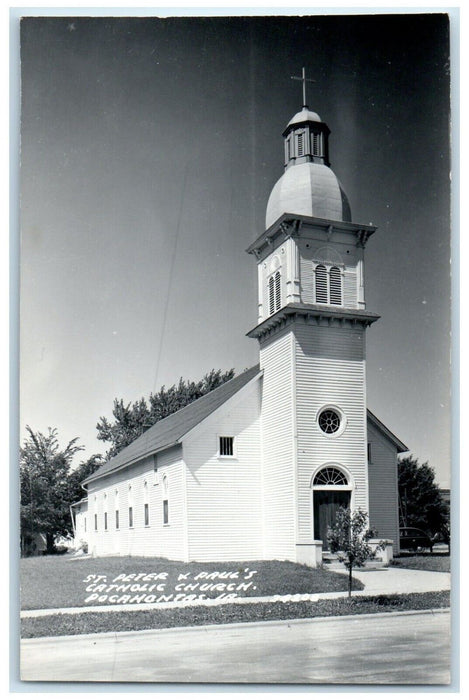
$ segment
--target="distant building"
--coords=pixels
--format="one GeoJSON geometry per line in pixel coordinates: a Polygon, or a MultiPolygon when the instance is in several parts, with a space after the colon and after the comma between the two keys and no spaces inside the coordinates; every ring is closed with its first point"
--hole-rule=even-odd
{"type": "Polygon", "coordinates": [[[365,308],[364,250],[375,226],[353,223],[346,194],[330,167],[328,145],[329,129],[316,113],[305,106],[287,124],[284,134],[285,172],[273,188],[267,205],[266,229],[247,250],[257,261],[258,287],[258,323],[247,335],[259,341],[259,364],[155,425],[85,480],[89,496],[76,507],[76,532],[88,540],[90,552],[98,556],[111,554],[160,556],[185,561],[284,559],[317,565],[327,544],[327,527],[333,523],[339,505],[366,510],[380,537],[392,540],[396,552],[399,544],[397,455],[408,448],[366,408],[365,330],[380,317],[365,308]]]}

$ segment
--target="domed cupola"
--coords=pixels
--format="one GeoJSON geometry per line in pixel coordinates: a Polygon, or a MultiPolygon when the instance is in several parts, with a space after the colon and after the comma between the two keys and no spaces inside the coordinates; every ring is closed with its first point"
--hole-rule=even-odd
{"type": "Polygon", "coordinates": [[[270,227],[284,213],[297,214],[338,221],[351,222],[350,206],[346,195],[337,177],[330,168],[328,142],[330,130],[317,113],[312,111],[305,103],[302,109],[292,117],[283,133],[285,148],[285,172],[275,185],[268,200],[266,215],[266,228],[270,227]]]}

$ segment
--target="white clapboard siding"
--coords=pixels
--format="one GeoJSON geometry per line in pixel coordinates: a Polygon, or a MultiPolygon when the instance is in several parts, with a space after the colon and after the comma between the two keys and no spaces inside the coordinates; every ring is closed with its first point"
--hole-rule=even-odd
{"type": "Polygon", "coordinates": [[[378,537],[392,539],[394,552],[398,552],[399,540],[398,500],[397,457],[396,447],[373,425],[368,421],[368,441],[371,445],[371,461],[368,466],[369,492],[370,504],[369,508],[370,522],[371,526],[378,531],[378,537]]]}
{"type": "Polygon", "coordinates": [[[268,559],[295,559],[295,484],[294,480],[295,460],[294,450],[293,377],[293,335],[288,331],[262,343],[260,355],[261,368],[264,370],[262,412],[263,477],[264,517],[264,556],[268,559]]]}
{"type": "Polygon", "coordinates": [[[180,446],[166,450],[158,455],[157,466],[157,477],[155,481],[153,457],[143,459],[129,467],[89,484],[88,509],[89,552],[97,556],[114,555],[158,556],[181,560],[185,559],[185,525],[183,491],[183,471],[182,450],[180,446]],[[163,525],[162,475],[167,474],[169,486],[169,525],[163,525]],[[149,525],[145,526],[144,518],[145,482],[149,508],[149,525]],[[133,510],[133,527],[129,527],[129,506],[131,502],[133,510]],[[119,529],[117,529],[115,517],[116,503],[119,507],[119,529]],[[106,507],[108,514],[108,529],[104,530],[104,511],[106,507]],[[94,529],[94,512],[98,514],[98,531],[94,529]]]}
{"type": "Polygon", "coordinates": [[[356,268],[345,267],[343,278],[343,294],[344,292],[343,301],[345,307],[352,308],[357,308],[358,304],[357,293],[357,273],[356,268]]]}
{"type": "Polygon", "coordinates": [[[210,416],[183,441],[183,455],[187,467],[186,494],[188,525],[187,542],[188,559],[192,561],[218,561],[255,560],[262,557],[261,453],[260,442],[260,416],[261,382],[260,377],[247,385],[210,416]],[[234,437],[234,457],[218,457],[219,436],[234,437]]]}
{"type": "Polygon", "coordinates": [[[358,329],[311,325],[298,323],[295,327],[296,349],[296,393],[298,448],[298,538],[300,543],[307,543],[313,536],[313,522],[311,481],[314,471],[323,464],[332,463],[344,466],[353,477],[355,487],[352,497],[352,507],[368,510],[366,456],[366,430],[364,330],[358,329]],[[319,428],[316,418],[320,408],[331,404],[341,409],[347,420],[345,431],[339,436],[326,436],[319,428]]]}
{"type": "Polygon", "coordinates": [[[311,260],[302,256],[300,259],[300,278],[301,282],[300,287],[301,299],[302,303],[306,303],[315,304],[315,282],[314,265],[311,260]]]}

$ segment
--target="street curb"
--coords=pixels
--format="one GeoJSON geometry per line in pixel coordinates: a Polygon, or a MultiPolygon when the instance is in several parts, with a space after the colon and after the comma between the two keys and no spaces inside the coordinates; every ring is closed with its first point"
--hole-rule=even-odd
{"type": "Polygon", "coordinates": [[[358,614],[321,617],[301,618],[246,622],[198,625],[140,630],[130,630],[115,632],[92,633],[79,635],[41,637],[21,639],[21,644],[38,644],[44,642],[54,642],[58,640],[64,642],[79,639],[96,639],[100,637],[108,638],[113,637],[120,638],[124,636],[175,633],[181,633],[195,630],[202,631],[209,631],[215,628],[221,630],[226,629],[228,630],[259,625],[268,626],[283,624],[289,626],[294,625],[316,623],[324,623],[344,619],[352,621],[367,618],[383,618],[418,615],[431,613],[432,615],[451,612],[451,608],[446,608],[433,608],[422,610],[415,610],[358,614]]]}

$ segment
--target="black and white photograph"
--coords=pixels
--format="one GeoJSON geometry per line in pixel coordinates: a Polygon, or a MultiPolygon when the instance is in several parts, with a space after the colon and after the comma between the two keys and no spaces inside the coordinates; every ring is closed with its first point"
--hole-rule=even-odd
{"type": "Polygon", "coordinates": [[[37,683],[140,684],[217,684],[289,686],[313,692],[321,687],[447,689],[455,681],[451,632],[451,534],[454,468],[451,451],[451,266],[454,262],[451,224],[452,16],[440,11],[282,14],[127,15],[73,13],[25,14],[20,20],[19,293],[19,509],[17,547],[20,581],[20,680],[26,691],[37,683]]]}

